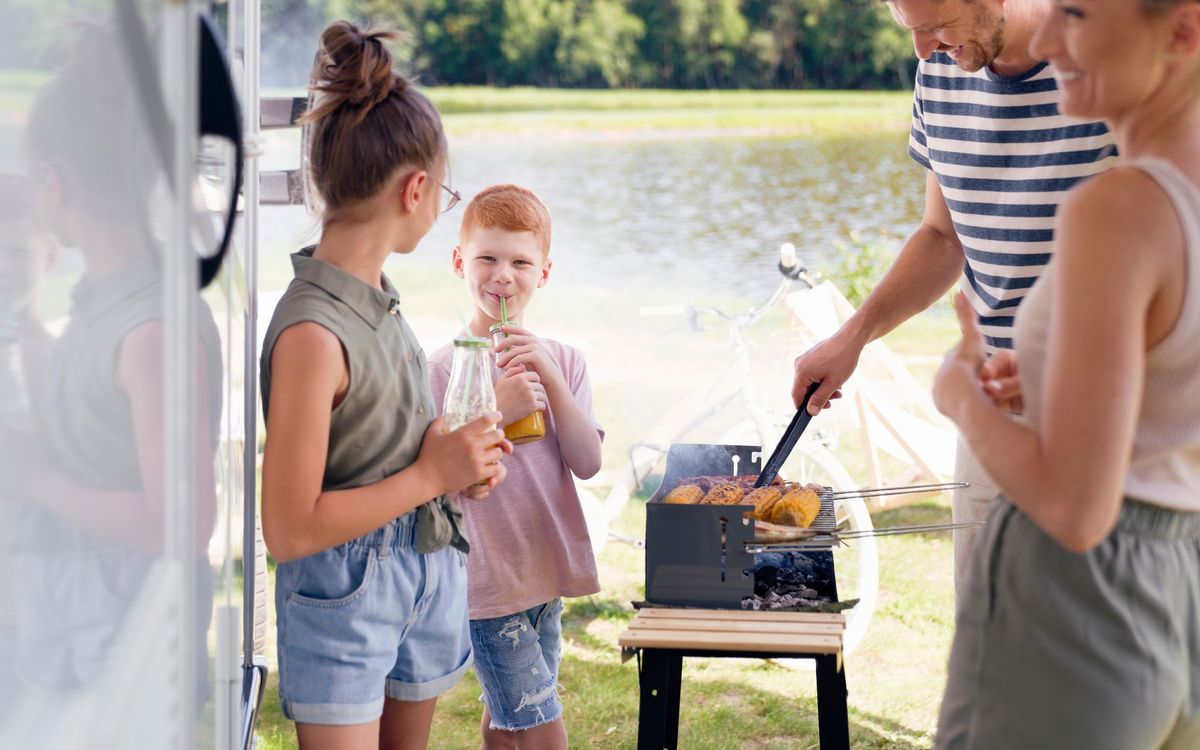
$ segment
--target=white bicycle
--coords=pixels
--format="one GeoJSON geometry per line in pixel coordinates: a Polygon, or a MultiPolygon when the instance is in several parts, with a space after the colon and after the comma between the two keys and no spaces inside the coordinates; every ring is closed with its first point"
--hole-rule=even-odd
{"type": "MultiPolygon", "coordinates": [[[[737,445],[759,445],[768,453],[783,434],[794,412],[789,408],[764,409],[753,380],[754,364],[743,333],[781,302],[797,282],[807,289],[816,287],[820,280],[797,262],[795,248],[789,242],[781,247],[779,266],[781,282],[766,302],[735,315],[715,307],[660,306],[641,309],[645,316],[683,315],[693,331],[704,331],[708,321],[720,321],[728,331],[730,358],[711,380],[702,382],[674,406],[643,438],[629,449],[629,465],[610,474],[611,485],[599,504],[608,538],[640,546],[644,541],[610,530],[631,497],[654,490],[646,485],[647,479],[661,469],[667,451],[674,442],[698,442],[737,445]]],[[[875,540],[869,536],[834,551],[840,600],[858,598],[858,604],[848,611],[843,653],[850,654],[864,637],[875,609],[878,595],[878,553],[875,540]]],[[[786,480],[828,486],[841,491],[852,489],[856,483],[829,447],[831,432],[811,428],[796,445],[778,474],[786,480]]],[[[869,532],[873,524],[865,501],[855,494],[839,499],[834,506],[841,530],[869,532]]],[[[804,346],[806,342],[789,342],[789,346],[804,346]]]]}

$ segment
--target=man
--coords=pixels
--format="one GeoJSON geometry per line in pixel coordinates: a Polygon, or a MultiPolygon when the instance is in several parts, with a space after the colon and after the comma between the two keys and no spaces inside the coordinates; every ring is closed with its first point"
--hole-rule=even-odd
{"type": "MultiPolygon", "coordinates": [[[[1051,69],[1029,53],[1029,42],[1038,25],[1053,9],[1051,0],[886,0],[896,21],[911,31],[919,62],[908,153],[927,169],[923,223],[909,238],[889,272],[856,313],[833,335],[796,359],[793,397],[798,407],[809,384],[820,382],[808,406],[815,415],[853,373],[864,346],[938,301],[957,280],[974,308],[990,354],[1011,350],[1010,328],[1018,305],[1049,260],[1053,222],[1058,203],[1074,183],[1108,168],[1116,157],[1112,140],[1103,123],[1074,121],[1058,114],[1058,90],[1051,69]]],[[[996,490],[960,440],[955,477],[972,485],[955,493],[952,505],[954,522],[981,521],[996,490]]],[[[956,592],[963,581],[975,531],[955,531],[954,543],[956,592]]],[[[1012,375],[1008,354],[993,358],[990,376],[1012,375]]],[[[998,377],[992,388],[1013,388],[1016,379],[998,377]]]]}

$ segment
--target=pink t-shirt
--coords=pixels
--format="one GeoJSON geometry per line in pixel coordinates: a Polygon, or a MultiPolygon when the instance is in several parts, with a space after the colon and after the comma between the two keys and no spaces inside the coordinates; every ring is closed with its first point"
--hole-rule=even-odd
{"type": "MultiPolygon", "coordinates": [[[[553,413],[546,409],[546,438],[515,447],[513,455],[504,457],[507,479],[483,500],[456,499],[464,514],[465,530],[471,550],[467,557],[469,610],[471,619],[488,619],[513,614],[558,597],[577,597],[600,591],[594,556],[581,504],[570,471],[562,457],[553,413]]],[[[576,402],[603,438],[593,412],[591,390],[584,358],[577,349],[549,339],[540,339],[553,362],[557,363],[576,402]]],[[[435,403],[441,411],[453,359],[453,345],[446,345],[429,356],[431,382],[435,403]]]]}

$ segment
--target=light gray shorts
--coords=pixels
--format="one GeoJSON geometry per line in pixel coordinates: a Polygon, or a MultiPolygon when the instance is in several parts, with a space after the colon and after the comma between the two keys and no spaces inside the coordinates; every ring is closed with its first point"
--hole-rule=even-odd
{"type": "Polygon", "coordinates": [[[1098,546],[1083,554],[1070,553],[1052,540],[1006,498],[995,500],[974,550],[965,587],[957,605],[956,628],[935,748],[950,749],[1142,750],[1152,748],[1200,748],[1200,513],[1180,513],[1126,499],[1114,531],[1098,546]]]}

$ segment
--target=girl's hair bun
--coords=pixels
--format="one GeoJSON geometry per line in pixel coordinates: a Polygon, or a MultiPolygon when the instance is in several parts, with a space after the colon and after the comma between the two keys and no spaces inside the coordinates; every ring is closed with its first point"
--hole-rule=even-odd
{"type": "Polygon", "coordinates": [[[407,80],[393,70],[394,58],[384,42],[399,40],[400,34],[384,30],[362,30],[347,21],[339,21],[329,25],[322,34],[312,73],[310,89],[316,97],[304,119],[308,121],[316,120],[343,106],[357,109],[352,121],[359,123],[378,105],[394,93],[402,94],[408,86],[407,80]]]}
{"type": "Polygon", "coordinates": [[[375,195],[400,167],[430,169],[438,165],[447,148],[439,114],[431,103],[414,85],[393,70],[393,55],[385,44],[401,37],[390,31],[362,31],[344,20],[330,24],[322,34],[311,78],[309,108],[301,119],[307,205],[314,212],[328,213],[375,195]]]}

